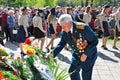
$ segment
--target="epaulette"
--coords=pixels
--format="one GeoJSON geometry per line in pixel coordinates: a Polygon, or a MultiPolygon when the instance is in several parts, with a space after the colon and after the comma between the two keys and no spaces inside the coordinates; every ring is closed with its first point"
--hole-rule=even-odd
{"type": "Polygon", "coordinates": [[[86,27],[82,24],[76,24],[76,29],[79,29],[84,30],[85,28],[86,27]]]}

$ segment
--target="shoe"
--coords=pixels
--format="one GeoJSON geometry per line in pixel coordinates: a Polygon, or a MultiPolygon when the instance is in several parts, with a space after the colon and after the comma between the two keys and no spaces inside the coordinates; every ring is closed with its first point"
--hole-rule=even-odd
{"type": "Polygon", "coordinates": [[[119,49],[115,46],[112,47],[112,48],[117,50],[119,49]]]}
{"type": "Polygon", "coordinates": [[[103,48],[105,46],[103,45],[100,47],[103,48]]]}
{"type": "Polygon", "coordinates": [[[51,49],[54,49],[54,47],[51,47],[51,49]]]}
{"type": "Polygon", "coordinates": [[[25,53],[21,52],[21,56],[22,60],[24,60],[24,56],[27,55],[25,53]]]}
{"type": "Polygon", "coordinates": [[[104,50],[108,50],[108,48],[103,45],[100,47],[104,49],[104,50]]]}
{"type": "Polygon", "coordinates": [[[102,48],[105,50],[108,50],[108,48],[106,47],[102,48]]]}
{"type": "Polygon", "coordinates": [[[46,47],[47,53],[49,53],[50,52],[49,48],[46,47]]]}
{"type": "Polygon", "coordinates": [[[23,52],[20,53],[24,56],[27,55],[23,52]]]}

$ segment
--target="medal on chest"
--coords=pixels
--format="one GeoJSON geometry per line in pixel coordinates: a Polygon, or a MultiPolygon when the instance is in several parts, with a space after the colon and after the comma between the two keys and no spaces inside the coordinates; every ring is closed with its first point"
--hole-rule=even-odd
{"type": "Polygon", "coordinates": [[[79,37],[79,39],[77,39],[76,46],[80,53],[84,53],[85,47],[86,49],[88,42],[87,44],[87,40],[83,40],[82,34],[80,32],[79,37]]]}

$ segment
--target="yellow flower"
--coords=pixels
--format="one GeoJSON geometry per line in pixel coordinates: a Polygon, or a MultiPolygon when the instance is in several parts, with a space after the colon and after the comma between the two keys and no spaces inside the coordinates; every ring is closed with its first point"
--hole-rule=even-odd
{"type": "Polygon", "coordinates": [[[35,53],[35,50],[31,48],[32,49],[28,49],[33,53],[35,53]]]}
{"type": "Polygon", "coordinates": [[[27,50],[29,49],[29,45],[23,45],[23,47],[26,51],[27,50]]]}

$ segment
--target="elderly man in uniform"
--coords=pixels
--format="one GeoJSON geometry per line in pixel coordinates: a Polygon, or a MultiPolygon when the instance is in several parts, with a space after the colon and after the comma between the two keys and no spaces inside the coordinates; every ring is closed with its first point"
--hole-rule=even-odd
{"type": "MultiPolygon", "coordinates": [[[[79,22],[73,22],[71,16],[69,14],[65,14],[61,15],[59,19],[58,20],[58,21],[62,28],[61,37],[61,39],[58,45],[54,48],[53,53],[55,58],[64,47],[66,44],[67,43],[71,46],[72,50],[72,59],[71,64],[69,69],[69,73],[73,72],[72,76],[71,74],[70,76],[71,80],[80,80],[80,74],[79,73],[82,68],[82,76],[81,78],[84,80],[92,80],[92,73],[93,67],[97,57],[97,49],[96,47],[98,43],[98,39],[92,30],[89,26],[83,23],[79,22]]],[[[48,55],[47,56],[48,58],[48,55]]]]}

